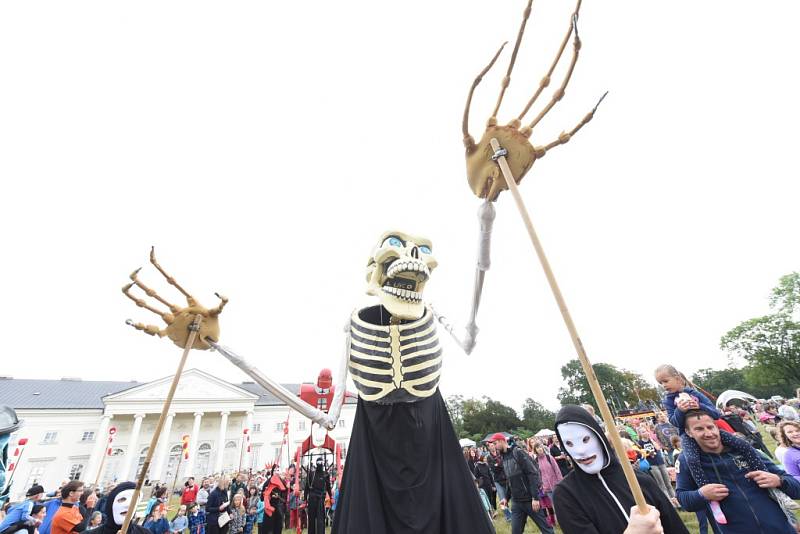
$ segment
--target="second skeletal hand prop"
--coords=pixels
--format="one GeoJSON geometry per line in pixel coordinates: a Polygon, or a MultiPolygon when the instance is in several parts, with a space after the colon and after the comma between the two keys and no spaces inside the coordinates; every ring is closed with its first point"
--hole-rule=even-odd
{"type": "Polygon", "coordinates": [[[535,146],[529,141],[532,131],[563,96],[571,78],[578,59],[581,43],[576,25],[582,0],[578,0],[567,31],[553,61],[534,94],[518,116],[506,125],[497,125],[497,117],[504,94],[510,83],[511,75],[531,9],[532,0],[528,0],[517,38],[493,113],[488,120],[485,132],[477,143],[469,132],[469,115],[472,96],[478,84],[495,63],[503,49],[505,43],[487,65],[474,80],[469,92],[462,122],[463,139],[465,144],[468,181],[473,193],[480,198],[495,200],[501,191],[507,188],[493,159],[495,151],[490,147],[490,140],[495,137],[506,152],[505,157],[518,183],[530,169],[536,159],[540,159],[552,148],[566,143],[586,124],[591,120],[600,102],[571,130],[562,132],[556,139],[544,145],[535,146]],[[551,81],[551,77],[571,37],[573,37],[572,57],[561,84],[553,93],[549,101],[528,125],[522,126],[522,120],[551,81]]]}
{"type": "Polygon", "coordinates": [[[219,341],[219,325],[218,316],[229,299],[217,294],[221,304],[214,308],[208,309],[199,304],[197,300],[180,286],[173,277],[166,273],[157,261],[153,248],[150,253],[150,262],[160,272],[170,285],[174,286],[187,299],[187,307],[181,307],[171,303],[162,297],[154,290],[143,284],[138,278],[139,268],[130,275],[132,282],[122,287],[122,292],[139,306],[148,310],[158,315],[163,319],[167,326],[163,329],[155,325],[148,325],[141,323],[136,323],[131,320],[126,321],[129,325],[150,335],[162,337],[166,336],[182,349],[186,344],[189,337],[189,328],[196,315],[201,315],[202,319],[199,332],[191,348],[205,350],[211,348],[206,339],[219,341]],[[147,304],[144,300],[133,295],[131,291],[134,285],[147,295],[169,308],[169,312],[162,311],[147,304]]]}

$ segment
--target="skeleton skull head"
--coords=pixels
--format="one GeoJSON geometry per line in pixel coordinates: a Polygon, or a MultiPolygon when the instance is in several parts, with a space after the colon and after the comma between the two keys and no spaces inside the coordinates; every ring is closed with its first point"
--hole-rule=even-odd
{"type": "Polygon", "coordinates": [[[423,293],[425,285],[437,263],[432,253],[432,245],[430,240],[395,231],[389,231],[382,235],[368,262],[367,269],[368,294],[377,296],[384,307],[394,316],[404,319],[419,319],[424,313],[423,293]]]}

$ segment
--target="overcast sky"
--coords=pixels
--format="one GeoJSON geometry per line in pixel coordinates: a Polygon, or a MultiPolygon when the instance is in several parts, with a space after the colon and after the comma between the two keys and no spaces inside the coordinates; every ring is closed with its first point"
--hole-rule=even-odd
{"type": "MultiPolygon", "coordinates": [[[[525,1],[385,2],[0,2],[0,127],[2,331],[1,374],[17,378],[152,379],[174,373],[181,350],[125,326],[127,317],[160,325],[160,319],[136,307],[119,292],[131,270],[145,265],[140,277],[174,301],[181,301],[146,262],[153,244],[163,265],[206,305],[215,305],[214,290],[231,298],[221,318],[222,341],[282,382],[312,381],[322,366],[337,368],[343,325],[354,308],[372,302],[364,293],[364,267],[380,233],[392,227],[431,237],[439,265],[426,289],[426,298],[460,324],[466,320],[474,271],[478,200],[466,185],[460,119],[469,85],[503,40],[514,40],[525,1]]],[[[574,125],[606,90],[611,91],[592,122],[569,143],[547,154],[522,181],[521,190],[591,359],[646,374],[665,361],[687,372],[728,363],[718,345],[720,336],[741,321],[767,312],[767,295],[780,276],[800,268],[798,241],[798,137],[797,2],[585,1],[580,17],[581,57],[565,97],[533,133],[534,144],[544,144],[574,125]]],[[[442,393],[493,397],[519,408],[527,396],[555,408],[562,365],[576,355],[510,195],[504,192],[497,203],[492,269],[487,276],[477,349],[468,357],[446,339],[442,393]]],[[[515,117],[534,90],[568,25],[571,2],[538,0],[535,6],[499,120],[515,117]]],[[[471,129],[478,138],[493,106],[510,49],[475,93],[471,129]]],[[[188,364],[235,382],[247,378],[216,353],[192,352],[188,364]]]]}

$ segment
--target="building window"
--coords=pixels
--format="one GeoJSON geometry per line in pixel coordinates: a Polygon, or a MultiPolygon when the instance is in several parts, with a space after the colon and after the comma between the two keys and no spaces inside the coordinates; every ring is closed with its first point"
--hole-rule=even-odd
{"type": "MultiPolygon", "coordinates": [[[[139,457],[136,472],[136,477],[138,478],[140,474],[144,464],[144,461],[148,452],[149,448],[150,447],[144,447],[141,451],[139,457]]],[[[152,463],[151,466],[152,468],[152,463]]]]}
{"type": "Polygon", "coordinates": [[[275,431],[278,432],[280,432],[284,430],[285,422],[279,422],[277,423],[276,424],[275,431]]]}
{"type": "Polygon", "coordinates": [[[298,421],[297,430],[302,431],[304,431],[306,428],[306,422],[304,421],[298,421]]]}
{"type": "Polygon", "coordinates": [[[260,433],[262,430],[260,422],[255,424],[253,424],[252,430],[253,428],[253,433],[260,433]]]}
{"type": "Polygon", "coordinates": [[[84,465],[79,463],[71,465],[68,477],[70,481],[71,480],[80,480],[82,473],[84,469],[84,465]]]}
{"type": "Polygon", "coordinates": [[[346,427],[346,423],[345,419],[339,419],[337,427],[340,428],[344,428],[346,427]]]}
{"type": "Polygon", "coordinates": [[[223,454],[223,469],[225,472],[229,472],[237,468],[237,465],[241,465],[241,452],[236,441],[226,441],[223,454]]]}
{"type": "Polygon", "coordinates": [[[103,469],[101,483],[104,485],[117,482],[120,475],[122,461],[126,451],[120,448],[114,448],[111,455],[107,456],[103,469]]]}
{"type": "MultiPolygon", "coordinates": [[[[175,444],[170,450],[167,465],[165,480],[171,480],[176,478],[176,470],[181,463],[183,451],[182,448],[182,444],[175,444]]],[[[185,466],[181,464],[180,468],[185,468],[185,466]]]]}
{"type": "Polygon", "coordinates": [[[42,441],[42,444],[51,444],[55,443],[58,435],[58,432],[54,431],[49,431],[51,432],[46,432],[46,433],[42,441]]]}
{"type": "Polygon", "coordinates": [[[43,479],[45,471],[46,465],[38,462],[31,469],[28,480],[24,486],[24,488],[29,488],[35,485],[40,484],[43,479]]]}
{"type": "Polygon", "coordinates": [[[211,445],[208,443],[202,443],[198,448],[196,455],[195,466],[194,472],[204,475],[210,473],[210,467],[211,445]]]}
{"type": "Polygon", "coordinates": [[[93,431],[84,431],[81,438],[80,442],[93,442],[95,439],[95,432],[93,431]]]}
{"type": "Polygon", "coordinates": [[[258,471],[260,468],[260,462],[259,464],[261,450],[262,448],[262,444],[252,444],[251,447],[251,466],[250,466],[253,471],[258,471]]]}

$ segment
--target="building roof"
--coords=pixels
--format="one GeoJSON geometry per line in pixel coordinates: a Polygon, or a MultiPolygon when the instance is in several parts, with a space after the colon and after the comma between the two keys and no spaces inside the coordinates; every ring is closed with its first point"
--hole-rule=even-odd
{"type": "MultiPolygon", "coordinates": [[[[45,380],[33,379],[17,379],[0,377],[0,405],[6,405],[16,409],[103,409],[105,405],[103,401],[103,397],[148,383],[133,381],[86,381],[78,379],[45,380]]],[[[259,396],[255,402],[255,406],[280,406],[286,404],[260,386],[251,381],[232,385],[259,396]]],[[[290,391],[295,394],[299,393],[301,384],[282,384],[290,391]]],[[[356,399],[348,396],[346,403],[355,403],[356,399]]]]}
{"type": "Polygon", "coordinates": [[[87,381],[72,379],[50,380],[1,378],[0,383],[0,405],[7,405],[15,409],[104,409],[103,397],[110,394],[117,393],[142,384],[135,381],[87,381]]]}

